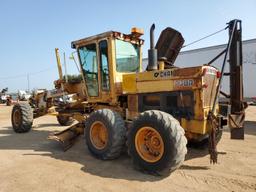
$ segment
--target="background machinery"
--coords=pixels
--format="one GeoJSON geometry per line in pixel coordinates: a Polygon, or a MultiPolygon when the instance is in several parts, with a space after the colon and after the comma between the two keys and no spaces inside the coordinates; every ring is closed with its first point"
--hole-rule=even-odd
{"type": "Polygon", "coordinates": [[[0,93],[0,103],[4,104],[5,103],[7,102],[7,98],[8,96],[7,91],[8,93],[8,88],[7,87],[3,89],[2,89],[0,93]]]}
{"type": "Polygon", "coordinates": [[[213,163],[217,162],[217,156],[216,145],[221,136],[223,127],[228,122],[231,129],[231,138],[243,138],[244,105],[243,101],[242,70],[241,20],[233,20],[228,23],[229,35],[229,41],[226,49],[222,51],[219,55],[207,64],[188,68],[180,68],[173,65],[176,58],[184,42],[182,35],[177,31],[169,27],[163,30],[155,46],[154,41],[154,24],[150,30],[150,48],[148,52],[149,63],[146,71],[142,71],[142,46],[144,41],[140,38],[144,31],[134,27],[129,35],[114,31],[111,31],[76,41],[71,42],[72,48],[76,49],[79,56],[81,77],[74,81],[69,81],[63,77],[58,48],[56,52],[59,75],[59,79],[55,82],[56,92],[51,94],[46,91],[36,95],[28,102],[20,102],[13,107],[12,116],[13,131],[20,133],[29,131],[32,127],[33,119],[49,113],[56,114],[60,125],[71,125],[67,130],[50,135],[48,139],[53,139],[61,142],[66,150],[74,143],[76,137],[84,133],[88,149],[96,157],[102,159],[113,159],[118,157],[126,146],[135,167],[146,172],[156,174],[167,174],[178,168],[184,160],[187,152],[187,141],[200,142],[205,139],[209,140],[209,146],[210,158],[213,163]],[[230,95],[220,92],[221,84],[223,75],[230,75],[230,95]],[[224,54],[223,66],[220,71],[210,64],[218,58],[224,54]],[[226,95],[230,100],[219,106],[218,101],[220,93],[226,95]],[[224,73],[225,64],[229,56],[230,73],[224,73]],[[225,110],[227,117],[223,115],[225,110]],[[72,125],[74,119],[76,123],[72,125]]]}
{"type": "Polygon", "coordinates": [[[24,90],[18,90],[18,98],[16,98],[20,101],[25,101],[29,100],[29,99],[31,96],[31,94],[24,90]]]}

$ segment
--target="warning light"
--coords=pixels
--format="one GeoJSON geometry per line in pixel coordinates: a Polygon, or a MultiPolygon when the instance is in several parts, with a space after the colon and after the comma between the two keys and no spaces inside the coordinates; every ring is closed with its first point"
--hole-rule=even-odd
{"type": "Polygon", "coordinates": [[[144,34],[144,30],[139,28],[133,27],[131,30],[131,34],[137,37],[139,37],[144,34]]]}

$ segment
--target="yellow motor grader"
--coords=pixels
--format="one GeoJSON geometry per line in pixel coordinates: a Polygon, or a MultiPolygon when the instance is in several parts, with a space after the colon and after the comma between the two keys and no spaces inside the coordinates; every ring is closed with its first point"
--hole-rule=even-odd
{"type": "Polygon", "coordinates": [[[172,172],[183,163],[187,150],[187,141],[200,142],[206,138],[209,142],[209,149],[211,160],[214,164],[217,160],[216,145],[222,133],[222,127],[228,123],[231,129],[231,138],[243,139],[244,135],[243,130],[244,108],[242,82],[242,57],[241,20],[231,20],[226,27],[229,31],[229,40],[226,48],[210,62],[199,66],[184,68],[174,67],[174,62],[184,42],[181,33],[169,27],[162,31],[155,46],[154,41],[154,24],[150,30],[150,48],[148,52],[148,65],[145,71],[142,71],[142,46],[145,41],[140,38],[144,31],[137,28],[132,28],[131,34],[125,34],[115,31],[111,31],[72,42],[71,46],[77,51],[80,64],[81,79],[73,82],[63,77],[58,49],[56,49],[57,62],[59,71],[59,79],[55,81],[56,93],[49,95],[46,91],[35,96],[26,103],[19,103],[14,106],[12,112],[12,123],[14,131],[18,133],[28,132],[32,128],[33,119],[53,112],[61,125],[74,125],[63,131],[50,135],[48,139],[53,139],[61,142],[66,150],[74,143],[76,136],[84,134],[88,149],[96,157],[104,160],[118,158],[126,145],[135,167],[143,171],[154,174],[163,174],[172,172]],[[230,95],[223,93],[220,89],[223,75],[230,75],[230,95]],[[221,71],[211,65],[220,55],[225,55],[221,71]],[[226,95],[229,99],[228,103],[220,105],[218,99],[220,94],[226,95]],[[229,55],[230,73],[224,73],[225,64],[229,55]],[[225,116],[222,111],[230,111],[225,116]]]}

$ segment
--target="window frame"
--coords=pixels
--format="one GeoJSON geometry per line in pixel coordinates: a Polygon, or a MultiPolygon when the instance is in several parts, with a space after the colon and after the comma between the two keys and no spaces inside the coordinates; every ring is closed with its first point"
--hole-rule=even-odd
{"type": "Polygon", "coordinates": [[[89,97],[98,97],[100,96],[100,92],[99,87],[100,87],[99,76],[99,57],[98,42],[96,41],[91,41],[93,42],[88,42],[88,43],[81,46],[77,48],[78,50],[78,54],[81,67],[82,71],[82,74],[85,81],[86,89],[87,89],[86,91],[89,97]],[[97,70],[97,95],[90,95],[88,87],[88,83],[86,82],[88,82],[86,77],[86,73],[84,72],[85,68],[83,67],[82,62],[81,56],[79,51],[81,50],[79,49],[82,49],[87,46],[91,45],[94,44],[96,49],[95,50],[96,56],[97,68],[96,66],[97,70]]]}
{"type": "Polygon", "coordinates": [[[101,81],[100,84],[101,90],[106,92],[110,92],[111,88],[110,75],[110,62],[109,47],[109,42],[107,38],[103,38],[105,39],[100,39],[98,42],[99,57],[99,61],[100,77],[101,81]],[[108,88],[106,89],[103,88],[103,79],[102,60],[101,50],[100,43],[105,41],[106,42],[107,48],[107,61],[108,73],[107,77],[108,75],[108,88]]]}

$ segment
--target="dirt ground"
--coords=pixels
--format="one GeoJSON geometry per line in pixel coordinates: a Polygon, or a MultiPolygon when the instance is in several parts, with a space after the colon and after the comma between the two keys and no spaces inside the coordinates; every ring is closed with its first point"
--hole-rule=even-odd
{"type": "Polygon", "coordinates": [[[35,120],[32,131],[25,134],[18,134],[14,133],[11,127],[10,117],[11,107],[0,105],[0,192],[20,191],[24,192],[31,191],[104,191],[120,191],[124,192],[129,191],[202,191],[256,191],[256,107],[251,106],[246,110],[245,140],[230,140],[230,133],[226,131],[218,146],[219,157],[217,166],[209,164],[209,156],[206,150],[190,148],[187,155],[186,160],[182,166],[168,177],[160,177],[143,174],[133,169],[130,159],[127,155],[122,155],[119,159],[111,161],[101,161],[91,156],[85,145],[84,138],[80,137],[77,143],[68,152],[63,152],[60,146],[55,142],[47,140],[46,138],[50,132],[64,129],[59,127],[55,117],[49,116],[45,116],[35,120]]]}

